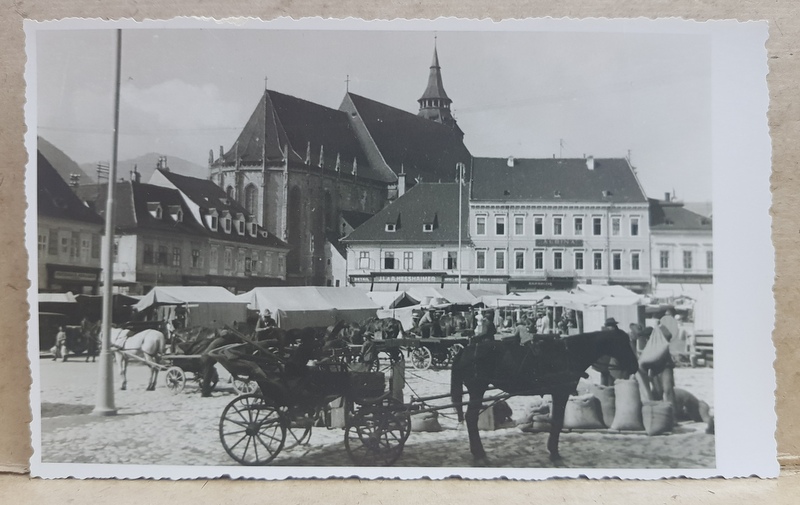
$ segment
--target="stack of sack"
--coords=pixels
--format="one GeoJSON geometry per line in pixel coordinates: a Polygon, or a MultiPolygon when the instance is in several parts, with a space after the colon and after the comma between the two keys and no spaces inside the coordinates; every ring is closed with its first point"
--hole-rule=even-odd
{"type": "MultiPolygon", "coordinates": [[[[638,382],[634,379],[616,381],[613,387],[590,385],[588,393],[570,397],[565,410],[564,429],[570,430],[597,429],[607,428],[614,431],[643,431],[651,436],[658,435],[671,431],[674,425],[674,415],[671,403],[660,401],[642,401],[639,390],[638,382]]],[[[527,415],[520,420],[521,429],[527,432],[550,431],[550,402],[541,402],[528,409],[527,415]]]]}

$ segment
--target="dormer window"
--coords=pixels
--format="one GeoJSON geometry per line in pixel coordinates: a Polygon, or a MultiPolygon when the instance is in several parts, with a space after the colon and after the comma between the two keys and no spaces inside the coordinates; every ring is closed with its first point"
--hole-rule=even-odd
{"type": "Polygon", "coordinates": [[[244,221],[240,220],[236,220],[236,224],[237,232],[240,236],[245,234],[245,225],[244,221]]]}
{"type": "Polygon", "coordinates": [[[257,223],[253,221],[253,222],[248,223],[249,234],[250,236],[255,238],[257,235],[257,223]]]}
{"type": "Polygon", "coordinates": [[[162,219],[163,215],[161,204],[158,202],[147,202],[148,211],[155,219],[160,220],[162,219]]]}
{"type": "Polygon", "coordinates": [[[176,222],[179,223],[183,221],[183,213],[182,209],[180,205],[172,205],[168,207],[171,218],[176,222]]]}
{"type": "Polygon", "coordinates": [[[557,191],[554,191],[554,197],[557,198],[561,198],[561,192],[559,190],[555,190],[557,191]]]}
{"type": "Polygon", "coordinates": [[[209,229],[215,233],[218,229],[218,212],[212,208],[206,216],[206,223],[209,229]]]}
{"type": "Polygon", "coordinates": [[[434,228],[434,225],[431,223],[426,223],[424,224],[423,225],[423,232],[432,232],[434,228]]]}
{"type": "Polygon", "coordinates": [[[396,224],[392,223],[386,223],[385,227],[385,231],[388,232],[395,232],[396,230],[396,224]]]}
{"type": "Polygon", "coordinates": [[[224,232],[229,234],[231,232],[232,220],[231,216],[229,211],[224,211],[222,217],[222,223],[224,232]]]}

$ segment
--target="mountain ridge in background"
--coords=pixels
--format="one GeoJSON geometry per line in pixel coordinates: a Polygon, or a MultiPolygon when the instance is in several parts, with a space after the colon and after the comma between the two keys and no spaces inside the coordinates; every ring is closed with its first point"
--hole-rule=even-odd
{"type": "Polygon", "coordinates": [[[37,148],[56,170],[61,177],[68,183],[70,183],[70,175],[75,174],[80,175],[79,184],[90,184],[95,182],[94,171],[86,171],[83,166],[79,165],[70,157],[60,149],[39,135],[37,138],[37,148]]]}
{"type": "MultiPolygon", "coordinates": [[[[170,171],[182,175],[204,179],[208,179],[208,168],[199,165],[181,158],[174,156],[151,152],[129,159],[118,161],[117,170],[117,179],[131,180],[131,173],[136,166],[136,171],[141,175],[141,182],[148,182],[155,171],[159,161],[162,156],[166,157],[166,164],[170,171]]],[[[93,174],[96,169],[97,162],[93,163],[86,163],[79,165],[86,171],[91,171],[93,174]]]]}

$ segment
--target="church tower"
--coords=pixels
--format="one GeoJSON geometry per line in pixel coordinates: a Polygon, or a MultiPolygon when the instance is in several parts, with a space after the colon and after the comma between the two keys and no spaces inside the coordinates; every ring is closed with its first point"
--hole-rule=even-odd
{"type": "Polygon", "coordinates": [[[418,101],[420,107],[418,116],[453,127],[457,125],[451,113],[450,107],[452,102],[444,90],[436,45],[435,44],[432,63],[430,69],[428,84],[422,96],[418,101]]]}

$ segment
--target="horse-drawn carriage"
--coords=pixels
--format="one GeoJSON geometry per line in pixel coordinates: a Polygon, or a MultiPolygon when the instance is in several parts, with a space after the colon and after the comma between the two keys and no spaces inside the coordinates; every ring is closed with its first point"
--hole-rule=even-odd
{"type": "Polygon", "coordinates": [[[284,449],[307,441],[313,425],[321,422],[328,425],[331,419],[324,414],[331,403],[338,401],[344,420],[344,441],[346,450],[355,464],[373,466],[392,465],[400,455],[412,428],[407,410],[385,390],[385,377],[382,372],[364,371],[370,367],[354,362],[347,346],[332,352],[312,366],[307,366],[308,358],[321,355],[316,350],[323,344],[315,338],[305,339],[296,345],[265,341],[252,341],[238,333],[243,343],[227,345],[211,351],[210,355],[237,378],[258,384],[258,392],[238,396],[225,407],[220,418],[219,433],[222,446],[231,458],[243,465],[262,465],[271,462],[284,449]]]}

